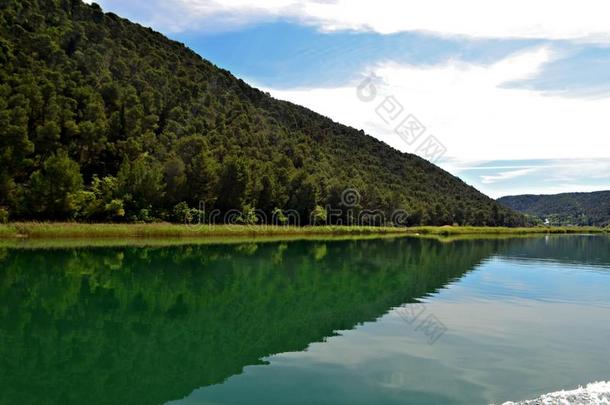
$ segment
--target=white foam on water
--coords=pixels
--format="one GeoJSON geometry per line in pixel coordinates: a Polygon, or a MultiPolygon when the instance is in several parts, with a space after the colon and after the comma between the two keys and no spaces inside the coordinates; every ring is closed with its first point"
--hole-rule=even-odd
{"type": "Polygon", "coordinates": [[[610,382],[596,382],[588,384],[585,388],[581,387],[575,390],[569,391],[560,391],[543,395],[537,399],[519,402],[507,402],[502,405],[610,405],[610,382]]]}

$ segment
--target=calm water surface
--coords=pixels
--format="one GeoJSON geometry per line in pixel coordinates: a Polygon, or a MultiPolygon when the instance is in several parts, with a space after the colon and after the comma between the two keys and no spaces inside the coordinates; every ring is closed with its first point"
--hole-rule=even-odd
{"type": "Polygon", "coordinates": [[[0,404],[278,404],[282,403],[323,404],[487,404],[536,397],[544,393],[610,378],[610,239],[605,236],[557,236],[521,239],[440,241],[409,238],[349,241],[263,243],[161,247],[129,247],[60,249],[0,248],[0,404]]]}

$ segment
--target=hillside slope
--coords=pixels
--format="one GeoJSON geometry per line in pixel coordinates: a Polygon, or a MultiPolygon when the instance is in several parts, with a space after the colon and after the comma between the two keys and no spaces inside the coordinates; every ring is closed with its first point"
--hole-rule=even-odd
{"type": "MultiPolygon", "coordinates": [[[[187,207],[196,207],[203,201],[208,212],[213,208],[225,213],[234,208],[252,213],[253,207],[270,216],[275,208],[297,210],[304,224],[318,205],[342,209],[343,221],[349,215],[340,197],[348,187],[359,191],[351,210],[381,209],[388,218],[398,208],[409,213],[407,224],[523,225],[524,217],[507,209],[441,169],[414,155],[404,154],[355,129],[341,125],[304,108],[272,98],[203,59],[183,45],[111,13],[105,14],[97,4],[87,5],[78,0],[4,0],[0,6],[0,211],[14,219],[54,219],[146,221],[156,219],[181,220],[189,213],[187,207]]],[[[244,214],[242,221],[253,219],[244,214]]]]}
{"type": "Polygon", "coordinates": [[[548,220],[553,225],[566,225],[605,226],[610,225],[610,191],[600,191],[602,192],[582,193],[568,193],[553,195],[529,195],[509,196],[498,199],[498,202],[513,210],[538,217],[544,220],[548,220]]]}

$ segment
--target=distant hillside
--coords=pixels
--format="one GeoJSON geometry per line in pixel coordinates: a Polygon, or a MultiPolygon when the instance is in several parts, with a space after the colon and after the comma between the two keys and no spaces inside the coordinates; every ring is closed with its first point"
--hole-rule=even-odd
{"type": "Polygon", "coordinates": [[[498,202],[509,208],[525,214],[536,216],[544,220],[549,220],[552,225],[584,225],[605,226],[610,225],[610,191],[601,191],[603,192],[581,193],[568,193],[553,195],[531,195],[509,196],[498,199],[498,202]]]}
{"type": "MultiPolygon", "coordinates": [[[[325,206],[342,209],[343,221],[348,217],[340,196],[347,187],[360,192],[349,207],[355,214],[362,209],[382,210],[387,217],[398,208],[409,213],[407,224],[523,225],[525,218],[503,207],[445,171],[414,155],[404,154],[371,137],[291,103],[276,100],[208,62],[184,46],[148,29],[78,0],[2,0],[0,8],[0,221],[8,214],[13,219],[72,219],[88,221],[124,221],[181,220],[203,201],[207,210],[217,209],[224,214],[234,209],[252,214],[254,207],[269,216],[278,209],[298,211],[305,224],[313,211],[323,223],[325,206]]],[[[252,215],[242,215],[239,221],[253,221],[252,215]]]]}

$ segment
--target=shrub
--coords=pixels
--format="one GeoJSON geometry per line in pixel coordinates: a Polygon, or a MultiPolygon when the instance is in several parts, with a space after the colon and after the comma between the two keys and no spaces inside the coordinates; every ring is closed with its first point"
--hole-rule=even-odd
{"type": "Polygon", "coordinates": [[[181,223],[185,223],[187,224],[192,222],[193,220],[192,210],[191,210],[186,202],[180,202],[174,206],[173,211],[173,218],[174,222],[181,223]]]}
{"type": "Polygon", "coordinates": [[[238,220],[239,223],[246,225],[254,225],[258,223],[258,218],[256,214],[256,209],[253,207],[249,205],[245,205],[242,210],[241,214],[238,220]]]}
{"type": "Polygon", "coordinates": [[[272,215],[273,219],[273,224],[276,225],[285,225],[288,223],[288,219],[284,213],[280,208],[275,208],[272,215]]]}
{"type": "Polygon", "coordinates": [[[314,209],[311,215],[312,217],[312,221],[311,221],[313,225],[325,225],[327,222],[327,213],[326,209],[318,205],[314,208],[314,209]]]}
{"type": "Polygon", "coordinates": [[[8,210],[4,208],[0,208],[0,224],[4,224],[8,223],[9,218],[9,214],[8,210]]]}

